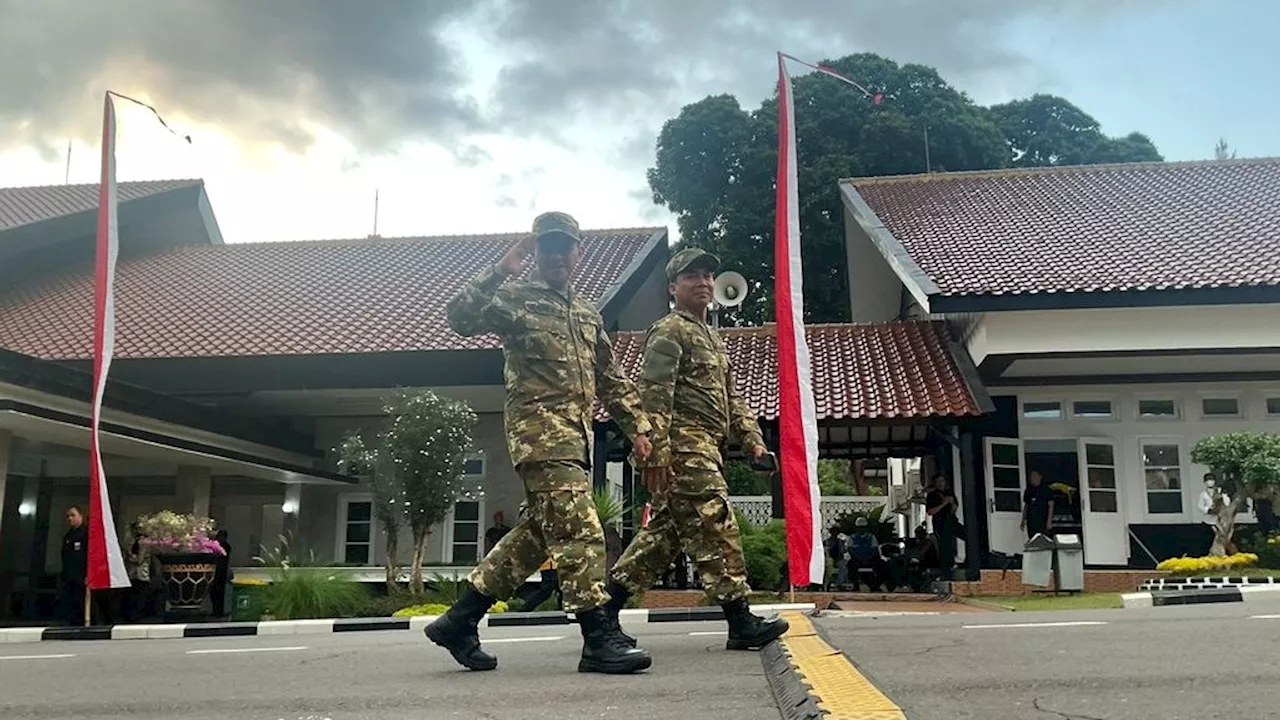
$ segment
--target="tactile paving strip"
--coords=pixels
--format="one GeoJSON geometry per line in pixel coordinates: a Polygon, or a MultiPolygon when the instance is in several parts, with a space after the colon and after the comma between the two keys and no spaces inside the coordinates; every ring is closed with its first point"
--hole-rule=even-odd
{"type": "Polygon", "coordinates": [[[809,619],[800,613],[785,613],[790,628],[780,641],[792,665],[800,676],[828,720],[906,720],[906,714],[862,674],[844,655],[824,641],[817,633],[809,619]]]}

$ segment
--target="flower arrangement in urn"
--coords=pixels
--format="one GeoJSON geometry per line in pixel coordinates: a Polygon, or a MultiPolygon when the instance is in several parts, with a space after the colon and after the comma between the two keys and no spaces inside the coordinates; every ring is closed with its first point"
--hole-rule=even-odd
{"type": "Polygon", "coordinates": [[[179,514],[169,510],[165,510],[154,514],[141,516],[138,520],[140,535],[139,542],[156,555],[197,554],[225,555],[225,549],[213,538],[216,527],[214,521],[206,517],[179,514]]]}

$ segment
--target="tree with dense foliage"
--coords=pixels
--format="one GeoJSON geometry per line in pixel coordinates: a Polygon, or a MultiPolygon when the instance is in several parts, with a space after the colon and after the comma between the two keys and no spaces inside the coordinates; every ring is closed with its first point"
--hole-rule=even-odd
{"type": "MultiPolygon", "coordinates": [[[[901,65],[873,54],[855,54],[826,64],[884,96],[879,105],[849,86],[814,72],[794,79],[800,209],[807,322],[848,321],[849,302],[839,178],[1002,168],[1010,166],[1161,160],[1150,140],[1137,132],[1121,138],[1104,137],[1096,120],[1066,101],[1046,94],[986,109],[946,83],[933,68],[914,64],[901,65]]],[[[725,268],[741,272],[754,287],[746,303],[729,317],[728,322],[756,324],[773,319],[774,186],[777,142],[777,98],[770,98],[754,111],[744,110],[734,96],[722,93],[688,105],[664,124],[657,141],[655,164],[647,173],[654,200],[676,214],[683,244],[706,248],[720,255],[725,268]]]]}
{"type": "Polygon", "coordinates": [[[1245,510],[1250,500],[1280,501],[1280,435],[1254,432],[1225,433],[1207,438],[1197,443],[1192,452],[1192,460],[1211,469],[1217,479],[1217,486],[1228,500],[1217,510],[1214,528],[1215,536],[1209,555],[1225,556],[1234,534],[1236,515],[1245,510]]]}
{"type": "MultiPolygon", "coordinates": [[[[464,484],[465,464],[472,446],[476,415],[466,403],[425,391],[403,391],[391,395],[383,406],[390,423],[379,435],[374,449],[366,449],[358,436],[348,436],[340,450],[341,467],[353,474],[365,474],[378,497],[378,513],[391,513],[390,506],[400,507],[400,518],[396,521],[410,528],[413,540],[413,552],[410,567],[410,591],[417,594],[425,592],[422,571],[425,560],[427,539],[432,529],[446,518],[454,503],[482,490],[464,484]]],[[[387,568],[389,585],[394,583],[394,559],[390,559],[387,568]]],[[[388,556],[395,545],[389,539],[388,556]]]]}

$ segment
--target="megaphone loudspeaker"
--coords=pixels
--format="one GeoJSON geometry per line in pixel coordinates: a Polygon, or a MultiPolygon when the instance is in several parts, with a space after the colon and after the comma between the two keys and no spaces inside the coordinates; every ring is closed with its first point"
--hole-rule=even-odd
{"type": "Polygon", "coordinates": [[[730,271],[723,273],[716,277],[714,285],[714,302],[721,307],[735,307],[742,304],[746,299],[748,288],[746,279],[739,273],[730,271]]]}

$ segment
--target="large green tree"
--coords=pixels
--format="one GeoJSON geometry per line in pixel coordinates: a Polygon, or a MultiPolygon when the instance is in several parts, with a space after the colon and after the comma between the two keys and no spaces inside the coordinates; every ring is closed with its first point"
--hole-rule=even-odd
{"type": "MultiPolygon", "coordinates": [[[[848,321],[849,309],[842,211],[837,178],[1002,168],[1029,157],[1053,160],[1021,164],[1054,164],[1069,156],[1081,162],[1118,162],[1161,159],[1148,139],[1137,133],[1121,138],[1103,137],[1095,120],[1062,99],[1044,96],[992,108],[982,107],[944,81],[933,68],[912,64],[901,65],[873,54],[855,54],[827,64],[884,96],[877,105],[849,86],[817,73],[795,78],[794,85],[806,315],[809,322],[848,321]]],[[[741,271],[755,287],[733,321],[755,324],[773,319],[773,250],[777,132],[777,99],[772,97],[755,110],[746,111],[732,95],[714,95],[687,106],[663,126],[656,145],[656,163],[647,173],[654,200],[676,214],[683,243],[703,247],[719,253],[727,268],[741,271]]]]}

